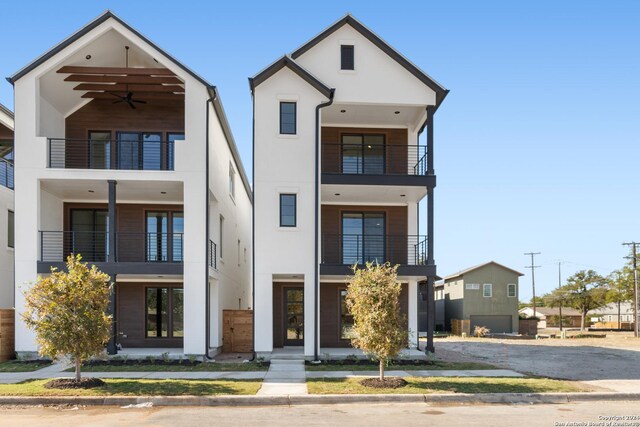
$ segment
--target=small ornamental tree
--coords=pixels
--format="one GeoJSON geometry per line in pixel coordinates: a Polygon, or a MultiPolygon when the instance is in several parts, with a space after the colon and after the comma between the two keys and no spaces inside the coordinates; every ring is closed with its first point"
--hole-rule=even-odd
{"type": "Polygon", "coordinates": [[[74,256],[67,257],[67,272],[52,268],[51,273],[48,277],[38,279],[37,283],[25,293],[26,307],[23,318],[28,327],[35,331],[40,355],[50,357],[55,360],[69,355],[75,364],[75,380],[80,383],[82,362],[101,353],[110,338],[112,319],[107,313],[111,289],[109,276],[97,269],[95,265],[89,268],[86,263],[82,263],[80,255],[74,256]]]}
{"type": "Polygon", "coordinates": [[[371,263],[367,263],[364,268],[352,267],[354,275],[349,281],[346,298],[347,307],[354,320],[353,330],[356,337],[352,339],[352,345],[379,360],[379,380],[384,383],[384,368],[386,363],[397,356],[402,349],[406,347],[408,340],[408,333],[405,326],[405,318],[400,311],[399,297],[401,292],[401,285],[397,278],[397,266],[392,266],[388,263],[380,265],[371,263]]]}
{"type": "Polygon", "coordinates": [[[581,313],[581,330],[584,331],[586,326],[586,318],[589,311],[602,307],[606,304],[606,280],[593,270],[580,270],[567,279],[567,284],[560,289],[565,292],[570,306],[577,310],[581,313]]]}

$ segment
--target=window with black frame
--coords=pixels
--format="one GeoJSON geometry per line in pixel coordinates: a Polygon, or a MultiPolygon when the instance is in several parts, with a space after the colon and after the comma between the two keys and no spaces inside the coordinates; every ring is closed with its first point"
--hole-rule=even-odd
{"type": "Polygon", "coordinates": [[[348,135],[342,135],[342,174],[385,174],[385,139],[384,135],[348,135]]]}
{"type": "Polygon", "coordinates": [[[296,131],[297,109],[296,102],[280,102],[280,128],[279,133],[285,135],[295,135],[296,131]]]}
{"type": "Polygon", "coordinates": [[[280,194],[280,227],[296,227],[297,223],[297,194],[280,194]]]}
{"type": "Polygon", "coordinates": [[[357,336],[354,331],[354,321],[353,316],[349,312],[346,302],[347,289],[342,289],[344,290],[340,290],[339,296],[340,316],[340,339],[345,340],[355,338],[357,336]]]}
{"type": "Polygon", "coordinates": [[[385,214],[380,212],[343,212],[342,217],[342,261],[344,265],[362,264],[369,262],[375,262],[382,263],[386,261],[385,252],[386,247],[385,226],[385,214]]]}
{"type": "Polygon", "coordinates": [[[146,317],[145,334],[147,338],[184,338],[184,291],[182,288],[170,287],[146,287],[145,304],[145,313],[146,317]]]}

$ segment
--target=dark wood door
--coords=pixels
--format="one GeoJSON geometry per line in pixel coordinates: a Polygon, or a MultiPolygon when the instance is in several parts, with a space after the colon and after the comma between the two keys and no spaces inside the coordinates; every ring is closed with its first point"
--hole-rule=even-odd
{"type": "Polygon", "coordinates": [[[284,346],[302,346],[304,343],[304,291],[301,286],[300,288],[284,288],[283,308],[284,320],[283,324],[284,326],[284,346]]]}

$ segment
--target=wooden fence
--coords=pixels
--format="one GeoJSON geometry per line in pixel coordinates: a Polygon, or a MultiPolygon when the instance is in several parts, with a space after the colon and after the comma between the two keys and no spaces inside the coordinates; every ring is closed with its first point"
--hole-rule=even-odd
{"type": "Polygon", "coordinates": [[[223,310],[223,352],[227,353],[231,352],[246,353],[253,351],[253,310],[223,310]]]}
{"type": "Polygon", "coordinates": [[[470,332],[470,320],[455,319],[451,319],[451,330],[453,335],[462,335],[462,333],[466,333],[468,337],[469,336],[471,335],[470,332]]]}
{"type": "MultiPolygon", "coordinates": [[[[610,322],[596,322],[591,325],[590,329],[618,329],[619,325],[617,321],[612,321],[610,322]]],[[[620,330],[628,330],[632,331],[634,328],[634,322],[620,322],[620,330]]]]}
{"type": "Polygon", "coordinates": [[[519,319],[519,334],[521,335],[536,336],[538,332],[537,329],[538,319],[519,319]]]}
{"type": "Polygon", "coordinates": [[[15,353],[14,348],[15,340],[15,324],[14,309],[0,309],[0,362],[4,362],[13,358],[15,353]]]}

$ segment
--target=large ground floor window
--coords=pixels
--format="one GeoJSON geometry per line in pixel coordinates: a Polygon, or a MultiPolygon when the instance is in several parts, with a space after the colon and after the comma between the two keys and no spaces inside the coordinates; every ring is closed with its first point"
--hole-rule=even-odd
{"type": "Polygon", "coordinates": [[[182,338],[184,335],[183,313],[184,309],[184,290],[181,288],[169,287],[147,287],[145,292],[146,300],[146,332],[145,336],[148,338],[182,338]]]}
{"type": "Polygon", "coordinates": [[[354,321],[353,317],[349,312],[348,308],[346,304],[346,299],[347,291],[348,290],[344,289],[339,291],[340,321],[340,338],[344,340],[349,340],[356,337],[354,330],[354,321]]]}

